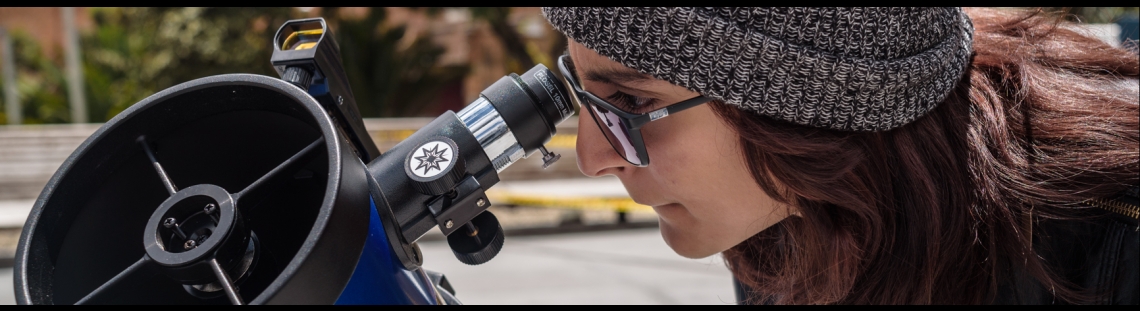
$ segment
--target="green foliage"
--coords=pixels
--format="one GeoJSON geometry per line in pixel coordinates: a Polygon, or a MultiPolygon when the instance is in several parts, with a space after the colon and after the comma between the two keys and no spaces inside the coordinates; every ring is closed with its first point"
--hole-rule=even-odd
{"type": "MultiPolygon", "coordinates": [[[[57,64],[63,62],[59,59],[50,59],[42,52],[42,48],[38,42],[28,34],[22,31],[10,29],[8,33],[11,38],[16,70],[16,87],[23,117],[22,124],[62,123],[70,120],[68,103],[66,95],[66,86],[63,74],[57,64]]],[[[0,111],[0,124],[7,124],[7,117],[0,111]]],[[[4,98],[4,89],[0,87],[0,98],[4,98]]]]}
{"type": "Polygon", "coordinates": [[[1084,23],[1111,23],[1115,22],[1122,17],[1130,15],[1135,16],[1140,13],[1140,7],[1046,7],[1042,9],[1050,11],[1057,11],[1066,13],[1067,19],[1084,23]]]}
{"type": "Polygon", "coordinates": [[[469,9],[474,18],[487,22],[491,29],[502,42],[508,55],[506,62],[508,72],[523,72],[534,66],[535,62],[527,49],[525,41],[513,26],[509,23],[508,19],[510,15],[511,8],[507,7],[474,7],[469,9]]]}
{"type": "MultiPolygon", "coordinates": [[[[89,121],[105,122],[130,106],[162,89],[205,76],[228,73],[248,73],[278,76],[270,64],[273,33],[287,20],[297,18],[291,8],[143,8],[129,7],[125,8],[88,8],[94,26],[81,34],[80,41],[89,121]]],[[[406,33],[403,26],[384,26],[386,9],[371,9],[365,18],[355,19],[338,17],[334,8],[324,8],[323,12],[340,47],[345,70],[363,117],[391,117],[420,116],[436,110],[435,104],[445,87],[461,83],[469,70],[468,66],[440,66],[438,61],[445,51],[427,36],[421,36],[405,46],[398,44],[406,33]]],[[[61,123],[70,121],[62,56],[47,59],[34,39],[19,33],[15,38],[20,96],[26,123],[61,123]]],[[[491,22],[497,35],[502,38],[511,57],[507,65],[512,72],[522,72],[537,60],[545,61],[546,57],[532,58],[533,47],[528,48],[517,32],[506,23],[508,8],[472,8],[475,17],[491,22]]],[[[430,15],[439,14],[440,8],[423,8],[430,15]]],[[[0,123],[6,121],[0,111],[0,123]]]]}
{"type": "MultiPolygon", "coordinates": [[[[292,17],[290,8],[102,8],[90,10],[96,25],[94,33],[83,38],[89,108],[93,121],[107,120],[138,101],[164,88],[205,76],[228,73],[250,73],[277,76],[270,63],[272,52],[272,36],[279,26],[292,17]]],[[[334,14],[335,10],[324,10],[338,42],[349,81],[364,117],[393,117],[417,115],[429,108],[424,106],[437,97],[442,86],[461,79],[466,72],[466,67],[438,67],[435,63],[444,50],[423,37],[404,50],[397,50],[396,43],[404,34],[404,28],[381,29],[385,10],[373,9],[368,17],[360,20],[344,20],[334,14]]]]}
{"type": "MultiPolygon", "coordinates": [[[[452,83],[460,83],[468,71],[468,66],[441,66],[436,64],[445,51],[426,37],[420,36],[404,49],[399,48],[398,43],[405,35],[405,27],[382,27],[386,16],[385,9],[373,8],[365,18],[355,20],[345,19],[330,13],[325,16],[340,47],[342,59],[356,101],[363,117],[395,117],[420,116],[433,110],[431,106],[444,87],[452,83]]],[[[321,12],[335,12],[336,10],[325,8],[321,12]]]]}
{"type": "Polygon", "coordinates": [[[276,76],[269,62],[272,49],[272,36],[278,26],[288,19],[289,8],[95,8],[90,11],[95,23],[94,32],[82,38],[90,121],[105,121],[147,96],[165,88],[201,77],[226,73],[250,73],[276,76]]]}

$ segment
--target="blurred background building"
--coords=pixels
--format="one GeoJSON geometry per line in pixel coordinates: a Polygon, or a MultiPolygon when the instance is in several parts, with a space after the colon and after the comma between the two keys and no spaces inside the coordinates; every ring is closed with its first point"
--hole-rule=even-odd
{"type": "MultiPolygon", "coordinates": [[[[479,96],[480,91],[510,72],[520,73],[539,63],[555,69],[553,60],[565,50],[566,39],[550,27],[537,8],[482,7],[478,8],[347,8],[317,7],[261,8],[53,8],[17,7],[0,9],[0,56],[0,125],[24,125],[0,131],[0,200],[33,199],[62,161],[94,129],[141,99],[171,86],[205,76],[228,73],[249,73],[277,76],[270,64],[273,32],[288,19],[325,17],[338,43],[354,96],[379,147],[391,147],[426,122],[415,117],[434,117],[447,110],[458,111],[479,96]],[[87,123],[91,126],[46,126],[46,124],[87,123]]],[[[506,174],[530,176],[537,172],[550,177],[579,177],[572,155],[549,171],[516,169],[506,174]]],[[[554,147],[573,147],[573,128],[556,137],[554,147]]]]}
{"type": "MultiPolygon", "coordinates": [[[[566,50],[566,39],[547,24],[538,7],[422,8],[304,7],[258,8],[86,8],[0,7],[0,279],[10,280],[12,255],[22,226],[35,199],[63,160],[104,122],[143,98],[179,83],[216,74],[248,73],[277,76],[270,64],[273,34],[286,20],[311,17],[325,17],[339,46],[351,87],[369,132],[383,151],[446,110],[458,111],[478,97],[480,91],[510,72],[521,73],[539,63],[555,69],[554,60],[566,50]]],[[[455,279],[476,282],[475,274],[494,271],[513,281],[526,279],[505,274],[522,271],[539,280],[563,280],[562,293],[580,293],[559,298],[541,282],[522,281],[516,291],[530,290],[529,300],[482,283],[465,286],[476,297],[487,296],[486,303],[573,303],[586,296],[613,298],[603,303],[732,303],[729,277],[718,259],[684,261],[667,249],[655,232],[640,232],[626,237],[578,235],[587,240],[518,240],[517,249],[492,262],[492,266],[469,270],[461,264],[447,269],[473,275],[455,279]],[[563,270],[576,274],[593,273],[567,291],[567,275],[542,275],[563,270]],[[539,261],[587,269],[519,268],[539,261]],[[640,286],[599,286],[595,280],[640,286]],[[552,250],[565,244],[564,252],[588,255],[564,256],[552,250]],[[671,278],[670,273],[691,265],[692,269],[671,278]],[[694,300],[680,299],[687,293],[693,294],[694,300]],[[627,266],[609,266],[614,262],[626,262],[627,266]]],[[[564,122],[548,146],[564,158],[545,171],[538,159],[523,160],[502,173],[503,182],[495,188],[516,191],[511,195],[491,198],[498,206],[545,205],[556,209],[500,209],[495,211],[507,230],[538,226],[566,228],[568,224],[642,223],[628,228],[656,226],[656,215],[628,199],[616,179],[582,183],[574,154],[577,121],[564,122]],[[552,200],[542,188],[573,189],[593,199],[552,200]]],[[[1087,25],[1090,32],[1117,46],[1136,45],[1138,7],[1045,8],[1087,25]]],[[[0,286],[0,303],[10,303],[11,287],[0,286]]],[[[446,247],[427,245],[424,252],[443,252],[446,259],[446,247]]]]}
{"type": "MultiPolygon", "coordinates": [[[[365,117],[403,117],[434,116],[445,110],[457,110],[478,96],[478,92],[508,72],[521,72],[539,62],[553,68],[553,60],[565,50],[565,39],[545,22],[538,8],[481,7],[477,8],[344,8],[322,7],[263,8],[75,8],[57,8],[11,7],[0,9],[0,25],[12,49],[10,58],[14,69],[12,88],[0,88],[0,95],[15,90],[16,96],[0,96],[6,108],[13,99],[20,109],[4,109],[1,113],[17,112],[18,120],[0,114],[0,124],[27,124],[85,122],[103,122],[144,97],[172,85],[208,75],[239,72],[275,75],[269,64],[272,34],[284,20],[320,16],[329,21],[340,47],[356,98],[365,117]],[[84,116],[77,116],[68,106],[82,96],[84,116]],[[70,80],[79,80],[77,90],[68,90],[70,80]],[[78,57],[74,65],[69,64],[68,50],[78,57]],[[71,48],[70,39],[74,36],[77,48],[71,48]],[[75,79],[67,78],[72,71],[78,73],[75,79]]],[[[1112,25],[1103,32],[1105,36],[1135,38],[1136,7],[1077,7],[1045,9],[1069,12],[1068,18],[1090,24],[1112,25]]]]}
{"type": "MultiPolygon", "coordinates": [[[[457,110],[478,96],[478,92],[508,72],[520,72],[540,62],[552,67],[552,60],[565,49],[565,39],[547,25],[538,8],[101,8],[74,8],[73,29],[65,29],[64,8],[0,8],[0,23],[11,43],[21,124],[59,123],[74,122],[68,104],[65,52],[70,48],[66,38],[70,30],[76,33],[87,122],[103,122],[144,97],[175,84],[210,75],[225,73],[250,73],[276,75],[269,64],[272,34],[286,19],[323,16],[330,23],[340,47],[356,98],[365,117],[399,117],[432,116],[447,110],[457,110]]],[[[6,116],[0,118],[0,124],[12,123],[6,116]]]]}
{"type": "MultiPolygon", "coordinates": [[[[405,118],[430,118],[448,110],[458,111],[477,97],[480,91],[510,72],[520,73],[539,63],[555,69],[554,60],[566,50],[566,39],[546,22],[537,7],[420,8],[308,7],[252,8],[84,8],[0,7],[0,120],[0,125],[24,125],[0,130],[0,199],[33,199],[61,161],[97,126],[149,95],[182,82],[216,74],[249,73],[277,76],[270,64],[272,34],[288,19],[325,17],[338,42],[349,81],[362,114],[380,148],[399,142],[425,121],[405,118]],[[91,126],[30,127],[26,125],[85,123],[91,126]]],[[[1087,25],[1091,32],[1118,46],[1137,37],[1137,7],[1077,7],[1073,8],[1045,8],[1087,25]]],[[[512,169],[505,178],[581,177],[573,162],[574,125],[565,122],[569,129],[554,138],[552,148],[562,148],[569,157],[551,170],[512,169]]]]}

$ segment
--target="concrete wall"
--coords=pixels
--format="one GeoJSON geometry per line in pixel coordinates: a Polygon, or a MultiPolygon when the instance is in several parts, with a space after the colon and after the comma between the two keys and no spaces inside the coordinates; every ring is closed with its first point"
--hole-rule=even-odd
{"type": "MultiPolygon", "coordinates": [[[[36,198],[64,160],[74,152],[76,148],[103,124],[63,124],[59,125],[34,125],[0,126],[0,200],[19,200],[36,198]]],[[[561,125],[556,136],[548,146],[551,151],[561,154],[563,158],[548,169],[542,169],[541,154],[537,153],[526,159],[520,161],[500,174],[501,180],[525,180],[582,177],[576,166],[576,159],[573,144],[577,131],[577,119],[571,119],[561,125]]],[[[366,128],[381,150],[387,150],[429,122],[432,118],[402,118],[398,119],[364,119],[366,128]]]]}
{"type": "Polygon", "coordinates": [[[35,198],[63,161],[90,135],[102,124],[61,124],[59,125],[22,125],[14,126],[8,125],[0,126],[0,200],[24,199],[35,198]]]}

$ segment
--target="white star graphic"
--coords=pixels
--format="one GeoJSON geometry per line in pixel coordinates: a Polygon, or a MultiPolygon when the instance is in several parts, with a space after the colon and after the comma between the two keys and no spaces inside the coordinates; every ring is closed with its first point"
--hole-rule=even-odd
{"type": "Polygon", "coordinates": [[[447,149],[438,150],[439,144],[435,144],[431,150],[424,148],[422,150],[425,154],[422,156],[414,157],[414,159],[421,161],[415,169],[416,170],[423,168],[423,174],[427,175],[432,168],[439,170],[442,170],[440,164],[444,162],[450,161],[451,160],[444,157],[443,154],[449,150],[447,149]]]}

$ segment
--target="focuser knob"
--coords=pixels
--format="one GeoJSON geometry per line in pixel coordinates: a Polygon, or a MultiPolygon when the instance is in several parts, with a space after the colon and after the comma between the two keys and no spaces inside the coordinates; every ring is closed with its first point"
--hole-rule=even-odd
{"type": "Polygon", "coordinates": [[[428,139],[410,151],[405,161],[405,171],[407,175],[413,182],[414,187],[422,193],[427,195],[434,196],[445,194],[452,190],[465,174],[465,161],[460,156],[457,145],[452,139],[442,136],[437,136],[428,139]]]}
{"type": "Polygon", "coordinates": [[[484,211],[474,218],[461,229],[447,236],[448,243],[457,259],[468,265],[478,265],[491,260],[500,252],[504,243],[504,233],[498,220],[490,211],[484,211]]]}

